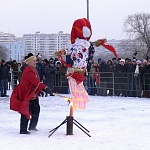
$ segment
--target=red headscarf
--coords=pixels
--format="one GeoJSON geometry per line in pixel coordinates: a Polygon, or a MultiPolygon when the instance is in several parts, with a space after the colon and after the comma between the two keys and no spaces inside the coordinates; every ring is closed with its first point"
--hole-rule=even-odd
{"type": "Polygon", "coordinates": [[[81,18],[83,19],[78,19],[74,21],[72,28],[71,35],[71,43],[73,44],[75,42],[76,38],[89,40],[92,34],[91,24],[90,24],[89,20],[85,19],[87,18],[81,18]]]}

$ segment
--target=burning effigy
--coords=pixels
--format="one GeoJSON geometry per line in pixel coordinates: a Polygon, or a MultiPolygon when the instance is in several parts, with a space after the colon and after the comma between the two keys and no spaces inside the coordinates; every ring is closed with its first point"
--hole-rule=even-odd
{"type": "Polygon", "coordinates": [[[71,96],[70,115],[71,116],[73,116],[73,111],[77,109],[85,109],[86,107],[87,102],[89,101],[89,97],[87,92],[84,87],[83,82],[85,78],[88,73],[87,70],[87,66],[89,61],[92,60],[95,51],[93,46],[97,46],[96,47],[101,45],[112,52],[113,52],[116,57],[118,57],[118,56],[113,46],[106,44],[106,39],[100,39],[91,43],[90,39],[92,35],[92,30],[91,26],[90,21],[85,18],[81,18],[74,21],[71,32],[71,42],[70,46],[67,49],[63,50],[56,51],[55,54],[58,58],[67,68],[67,73],[66,73],[70,90],[71,96]]]}

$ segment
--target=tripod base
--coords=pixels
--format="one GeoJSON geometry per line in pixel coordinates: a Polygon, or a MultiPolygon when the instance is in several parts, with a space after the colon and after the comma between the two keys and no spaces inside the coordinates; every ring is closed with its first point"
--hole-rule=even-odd
{"type": "Polygon", "coordinates": [[[90,132],[82,125],[76,120],[71,116],[67,116],[65,120],[59,125],[50,131],[49,130],[50,135],[48,137],[52,136],[53,133],[61,126],[66,123],[67,123],[66,130],[66,135],[73,135],[73,124],[74,124],[86,134],[90,137],[91,137],[88,133],[90,132]]]}

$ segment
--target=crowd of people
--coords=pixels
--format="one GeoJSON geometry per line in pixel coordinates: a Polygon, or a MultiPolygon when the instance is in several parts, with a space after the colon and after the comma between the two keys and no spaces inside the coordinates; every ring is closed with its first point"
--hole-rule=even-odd
{"type": "MultiPolygon", "coordinates": [[[[112,60],[105,61],[99,58],[98,61],[91,60],[88,65],[87,70],[89,75],[85,75],[85,79],[84,84],[87,90],[89,95],[113,96],[117,96],[144,97],[150,97],[150,58],[141,60],[134,59],[125,58],[127,59],[116,58],[112,58],[112,60]]],[[[40,81],[47,85],[53,92],[59,92],[60,86],[68,86],[65,74],[67,68],[56,58],[45,59],[37,58],[36,68],[40,77],[40,81]],[[60,84],[63,77],[66,83],[60,84]]],[[[6,62],[2,59],[0,63],[0,97],[8,97],[7,92],[10,88],[14,89],[16,85],[20,82],[21,75],[26,66],[24,62],[20,63],[16,62],[16,60],[11,60],[6,62]]],[[[53,94],[49,95],[48,93],[41,92],[40,95],[43,96],[54,96],[53,94]]],[[[62,93],[66,93],[66,87],[65,91],[61,91],[62,93]]]]}
{"type": "Polygon", "coordinates": [[[6,61],[2,59],[0,62],[0,96],[3,97],[8,97],[7,92],[8,89],[10,89],[10,82],[13,84],[11,85],[15,85],[13,86],[17,85],[17,80],[19,80],[21,73],[20,75],[21,71],[21,69],[19,73],[19,65],[21,68],[21,64],[16,62],[16,60],[13,60],[12,62],[12,60],[5,62],[6,61]],[[13,78],[12,82],[11,79],[11,72],[12,74],[13,78]]]}
{"type": "MultiPolygon", "coordinates": [[[[23,60],[22,63],[20,63],[15,60],[11,60],[6,62],[2,59],[0,62],[0,96],[3,97],[8,97],[7,92],[7,90],[14,89],[20,82],[21,77],[24,70],[26,66],[25,62],[23,60]]],[[[57,59],[50,58],[49,60],[46,59],[42,60],[39,58],[37,58],[36,61],[36,68],[40,78],[40,81],[47,85],[54,93],[54,86],[57,85],[55,77],[56,78],[58,74],[59,71],[59,74],[64,74],[66,70],[66,68],[65,67],[61,65],[60,61],[57,59]]],[[[48,93],[41,92],[40,95],[43,96],[48,96],[48,93]]],[[[50,96],[54,96],[52,93],[50,96]]]]}
{"type": "Polygon", "coordinates": [[[136,60],[136,58],[130,59],[128,58],[124,59],[118,58],[120,59],[113,58],[113,59],[106,62],[101,59],[100,59],[96,62],[92,63],[91,68],[90,68],[88,77],[86,78],[86,82],[85,84],[87,87],[88,93],[91,95],[97,95],[108,96],[106,95],[113,96],[123,96],[128,97],[126,96],[133,97],[150,97],[150,58],[141,60],[136,60]],[[92,88],[88,88],[88,87],[90,87],[92,88]]]}

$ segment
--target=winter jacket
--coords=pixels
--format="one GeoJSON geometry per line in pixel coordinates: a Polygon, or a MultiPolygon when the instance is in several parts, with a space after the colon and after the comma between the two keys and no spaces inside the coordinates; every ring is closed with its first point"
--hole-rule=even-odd
{"type": "Polygon", "coordinates": [[[26,66],[26,67],[22,75],[20,83],[16,86],[11,95],[10,100],[10,109],[16,111],[17,111],[21,114],[26,115],[26,116],[29,120],[30,117],[29,110],[29,101],[35,99],[37,96],[38,98],[39,92],[41,92],[46,86],[46,85],[40,82],[40,79],[38,73],[36,69],[29,66],[26,66]]]}
{"type": "Polygon", "coordinates": [[[38,72],[40,79],[41,82],[43,79],[44,68],[42,64],[43,63],[38,62],[36,65],[36,68],[38,72]]]}
{"type": "Polygon", "coordinates": [[[46,78],[55,77],[56,73],[57,73],[57,70],[55,66],[53,66],[47,65],[44,70],[44,74],[46,78]]]}
{"type": "Polygon", "coordinates": [[[15,62],[13,62],[11,68],[12,66],[12,70],[15,77],[16,76],[17,78],[18,74],[18,64],[15,62]]]}
{"type": "Polygon", "coordinates": [[[9,79],[10,71],[9,73],[9,68],[7,66],[3,65],[1,65],[0,70],[0,79],[4,80],[5,79],[9,79]]]}

